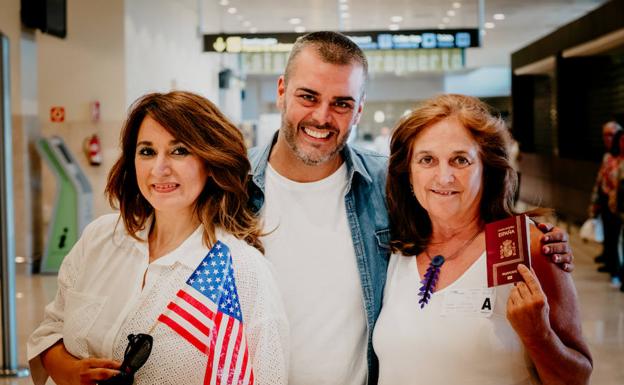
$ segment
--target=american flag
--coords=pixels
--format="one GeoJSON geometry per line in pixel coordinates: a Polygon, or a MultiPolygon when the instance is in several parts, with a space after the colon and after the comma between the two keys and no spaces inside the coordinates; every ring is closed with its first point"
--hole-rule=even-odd
{"type": "Polygon", "coordinates": [[[248,352],[242,315],[232,267],[232,259],[228,246],[218,240],[187,281],[182,289],[177,292],[176,298],[167,305],[167,309],[159,316],[158,320],[168,326],[202,352],[209,356],[203,384],[225,384],[250,385],[254,383],[253,371],[248,352]]]}

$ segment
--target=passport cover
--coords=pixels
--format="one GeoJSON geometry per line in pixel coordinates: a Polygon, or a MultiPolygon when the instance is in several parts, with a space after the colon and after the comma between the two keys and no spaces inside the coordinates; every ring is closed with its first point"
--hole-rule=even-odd
{"type": "Polygon", "coordinates": [[[530,268],[530,239],[529,220],[526,215],[522,214],[487,224],[485,224],[485,231],[487,268],[488,287],[490,287],[522,281],[523,280],[517,269],[517,265],[521,263],[530,268]]]}

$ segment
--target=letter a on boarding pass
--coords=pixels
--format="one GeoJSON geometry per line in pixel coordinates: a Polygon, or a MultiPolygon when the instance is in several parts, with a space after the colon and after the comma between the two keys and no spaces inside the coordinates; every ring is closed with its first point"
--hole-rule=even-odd
{"type": "Polygon", "coordinates": [[[480,317],[490,317],[494,309],[495,295],[495,288],[476,288],[472,289],[450,289],[445,291],[440,316],[452,316],[456,315],[480,317]]]}

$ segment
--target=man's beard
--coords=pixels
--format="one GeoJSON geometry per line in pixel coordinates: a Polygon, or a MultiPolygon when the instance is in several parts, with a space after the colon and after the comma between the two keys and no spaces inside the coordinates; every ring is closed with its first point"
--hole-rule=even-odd
{"type": "MultiPolygon", "coordinates": [[[[302,149],[298,147],[296,139],[299,129],[300,128],[292,125],[285,117],[285,112],[282,113],[282,125],[279,133],[285,136],[286,142],[295,155],[305,164],[309,166],[316,166],[331,160],[335,158],[345,146],[351,130],[351,124],[347,131],[340,142],[338,142],[335,148],[325,154],[320,154],[316,155],[307,153],[302,149]]],[[[311,121],[302,121],[299,126],[304,126],[313,127],[320,130],[331,130],[333,135],[339,136],[340,130],[329,124],[319,125],[311,121]]]]}

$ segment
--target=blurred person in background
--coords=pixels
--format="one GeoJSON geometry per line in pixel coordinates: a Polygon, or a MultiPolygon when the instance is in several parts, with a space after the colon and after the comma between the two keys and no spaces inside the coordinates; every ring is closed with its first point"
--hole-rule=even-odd
{"type": "Polygon", "coordinates": [[[390,151],[390,138],[391,140],[390,132],[390,128],[386,126],[382,127],[378,136],[374,140],[374,146],[376,151],[384,155],[389,155],[390,151]]]}
{"type": "Polygon", "coordinates": [[[596,262],[601,262],[605,265],[597,267],[599,272],[605,272],[610,274],[611,278],[615,278],[612,284],[617,284],[619,280],[616,269],[619,258],[618,243],[622,225],[622,220],[617,212],[614,204],[609,204],[610,196],[613,197],[616,192],[618,163],[619,143],[614,143],[614,136],[622,131],[622,127],[615,121],[609,121],[603,125],[602,130],[603,143],[606,151],[599,169],[594,186],[592,191],[591,202],[589,209],[589,217],[594,218],[599,216],[603,224],[604,233],[603,250],[601,255],[595,258],[596,262]]]}
{"type": "MultiPolygon", "coordinates": [[[[611,211],[617,213],[624,224],[624,131],[620,130],[613,136],[613,147],[617,146],[617,155],[614,148],[612,154],[617,156],[618,164],[616,178],[616,187],[610,196],[609,207],[611,211]]],[[[607,263],[607,265],[611,270],[611,285],[614,287],[619,287],[620,291],[624,292],[624,261],[621,259],[624,254],[624,242],[618,242],[618,249],[619,253],[617,257],[607,263]]],[[[619,240],[624,239],[624,225],[622,225],[619,240]]]]}

